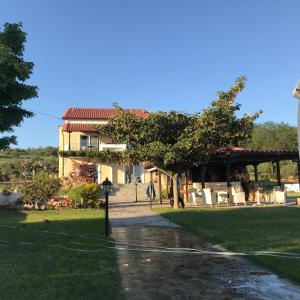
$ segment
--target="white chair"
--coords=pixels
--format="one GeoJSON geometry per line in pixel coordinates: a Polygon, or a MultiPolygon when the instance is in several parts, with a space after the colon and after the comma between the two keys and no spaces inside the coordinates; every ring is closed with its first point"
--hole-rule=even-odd
{"type": "Polygon", "coordinates": [[[245,193],[244,191],[241,191],[241,188],[237,186],[236,188],[232,187],[230,189],[231,194],[233,203],[234,204],[237,206],[238,204],[242,204],[246,206],[245,193]]]}
{"type": "Polygon", "coordinates": [[[212,197],[212,194],[210,188],[206,188],[202,189],[202,205],[207,206],[205,205],[210,205],[211,207],[215,204],[217,204],[217,200],[216,197],[212,197]]]}
{"type": "Polygon", "coordinates": [[[287,197],[286,189],[283,190],[285,191],[277,190],[279,189],[274,189],[273,192],[272,199],[274,204],[278,205],[283,204],[281,205],[286,205],[286,195],[287,197]]]}
{"type": "Polygon", "coordinates": [[[190,189],[190,200],[191,204],[196,205],[196,196],[197,190],[195,189],[190,189]]]}
{"type": "Polygon", "coordinates": [[[228,202],[228,191],[218,191],[217,194],[217,198],[218,204],[228,204],[226,205],[230,204],[228,202]]]}

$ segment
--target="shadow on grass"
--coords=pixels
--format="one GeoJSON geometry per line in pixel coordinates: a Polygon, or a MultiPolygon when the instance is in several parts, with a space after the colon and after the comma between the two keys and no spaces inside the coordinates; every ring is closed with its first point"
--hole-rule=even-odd
{"type": "Polygon", "coordinates": [[[0,281],[0,299],[123,299],[123,295],[115,250],[106,247],[111,245],[105,241],[103,233],[104,225],[103,212],[98,210],[67,210],[63,211],[28,211],[22,212],[0,211],[0,262],[1,266],[0,281]]]}

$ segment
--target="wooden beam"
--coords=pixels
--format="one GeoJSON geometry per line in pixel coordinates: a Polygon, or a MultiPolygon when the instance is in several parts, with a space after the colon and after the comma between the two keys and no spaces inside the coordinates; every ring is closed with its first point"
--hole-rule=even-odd
{"type": "Polygon", "coordinates": [[[257,168],[258,164],[254,164],[253,167],[254,165],[254,172],[255,178],[255,182],[258,183],[258,172],[257,168]]]}
{"type": "Polygon", "coordinates": [[[231,191],[231,185],[232,187],[231,183],[232,177],[231,171],[232,173],[231,166],[231,162],[232,161],[228,160],[226,162],[226,175],[227,187],[228,199],[228,203],[231,204],[233,203],[233,199],[231,191]]]}
{"type": "Polygon", "coordinates": [[[298,158],[297,163],[297,169],[298,173],[297,171],[298,175],[297,173],[298,177],[299,186],[300,188],[300,161],[298,158]]]}
{"type": "Polygon", "coordinates": [[[71,133],[72,132],[68,131],[68,149],[70,152],[71,148],[71,142],[70,144],[71,138],[71,133]]]}
{"type": "Polygon", "coordinates": [[[159,185],[158,189],[159,187],[159,200],[161,205],[162,203],[162,194],[161,179],[161,173],[162,172],[158,171],[158,179],[159,183],[158,181],[159,185]]]}
{"type": "Polygon", "coordinates": [[[226,177],[227,185],[230,186],[231,186],[231,161],[227,160],[226,163],[226,177]]]}
{"type": "Polygon", "coordinates": [[[278,186],[281,186],[281,180],[280,165],[280,161],[276,161],[276,167],[277,181],[278,186]]]}
{"type": "Polygon", "coordinates": [[[168,201],[169,199],[169,176],[167,176],[166,180],[166,184],[167,196],[168,201]]]}
{"type": "Polygon", "coordinates": [[[201,183],[202,189],[205,188],[205,178],[206,166],[202,166],[201,169],[201,183]]]}

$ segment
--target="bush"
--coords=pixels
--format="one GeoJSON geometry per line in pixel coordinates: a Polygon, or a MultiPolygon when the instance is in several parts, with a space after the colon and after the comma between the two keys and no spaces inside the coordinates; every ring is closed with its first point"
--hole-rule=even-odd
{"type": "Polygon", "coordinates": [[[69,200],[70,200],[76,204],[80,207],[98,207],[100,203],[99,195],[100,193],[99,186],[96,184],[92,183],[89,183],[70,189],[67,194],[69,200]]]}
{"type": "Polygon", "coordinates": [[[12,192],[11,188],[9,186],[5,185],[0,185],[0,193],[4,195],[5,196],[9,196],[12,192]]]}
{"type": "Polygon", "coordinates": [[[168,195],[169,193],[170,195],[170,187],[169,186],[167,191],[167,189],[164,189],[162,192],[162,199],[166,199],[165,200],[169,198],[168,195]]]}
{"type": "Polygon", "coordinates": [[[60,179],[57,178],[53,176],[48,175],[46,172],[39,172],[35,177],[35,181],[31,184],[21,187],[21,190],[22,196],[25,201],[42,202],[47,202],[51,197],[52,196],[58,192],[61,187],[60,179]]]}

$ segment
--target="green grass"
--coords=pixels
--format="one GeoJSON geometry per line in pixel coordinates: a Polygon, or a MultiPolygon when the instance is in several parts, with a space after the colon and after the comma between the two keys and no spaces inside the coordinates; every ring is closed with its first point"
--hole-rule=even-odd
{"type": "Polygon", "coordinates": [[[61,211],[26,211],[22,212],[8,211],[0,211],[0,263],[1,267],[0,278],[0,299],[107,299],[124,299],[121,287],[120,275],[118,269],[115,250],[104,247],[109,244],[103,240],[103,229],[104,225],[103,212],[99,210],[63,210],[61,211]],[[75,250],[85,250],[90,251],[97,250],[94,252],[80,252],[75,250]],[[84,235],[90,237],[86,239],[77,235],[84,235]],[[50,223],[43,222],[46,218],[50,223]]]}
{"type": "Polygon", "coordinates": [[[292,198],[295,199],[300,197],[300,193],[298,192],[287,192],[287,196],[288,198],[292,198]]]}
{"type": "MultiPolygon", "coordinates": [[[[211,241],[220,244],[230,250],[238,252],[265,251],[272,251],[300,253],[300,209],[283,207],[271,208],[218,208],[214,209],[200,208],[193,208],[181,210],[177,210],[166,208],[158,209],[158,212],[165,217],[181,225],[187,229],[206,238],[211,241]]],[[[300,284],[300,259],[271,257],[263,256],[252,256],[249,258],[281,275],[300,284]]]]}

